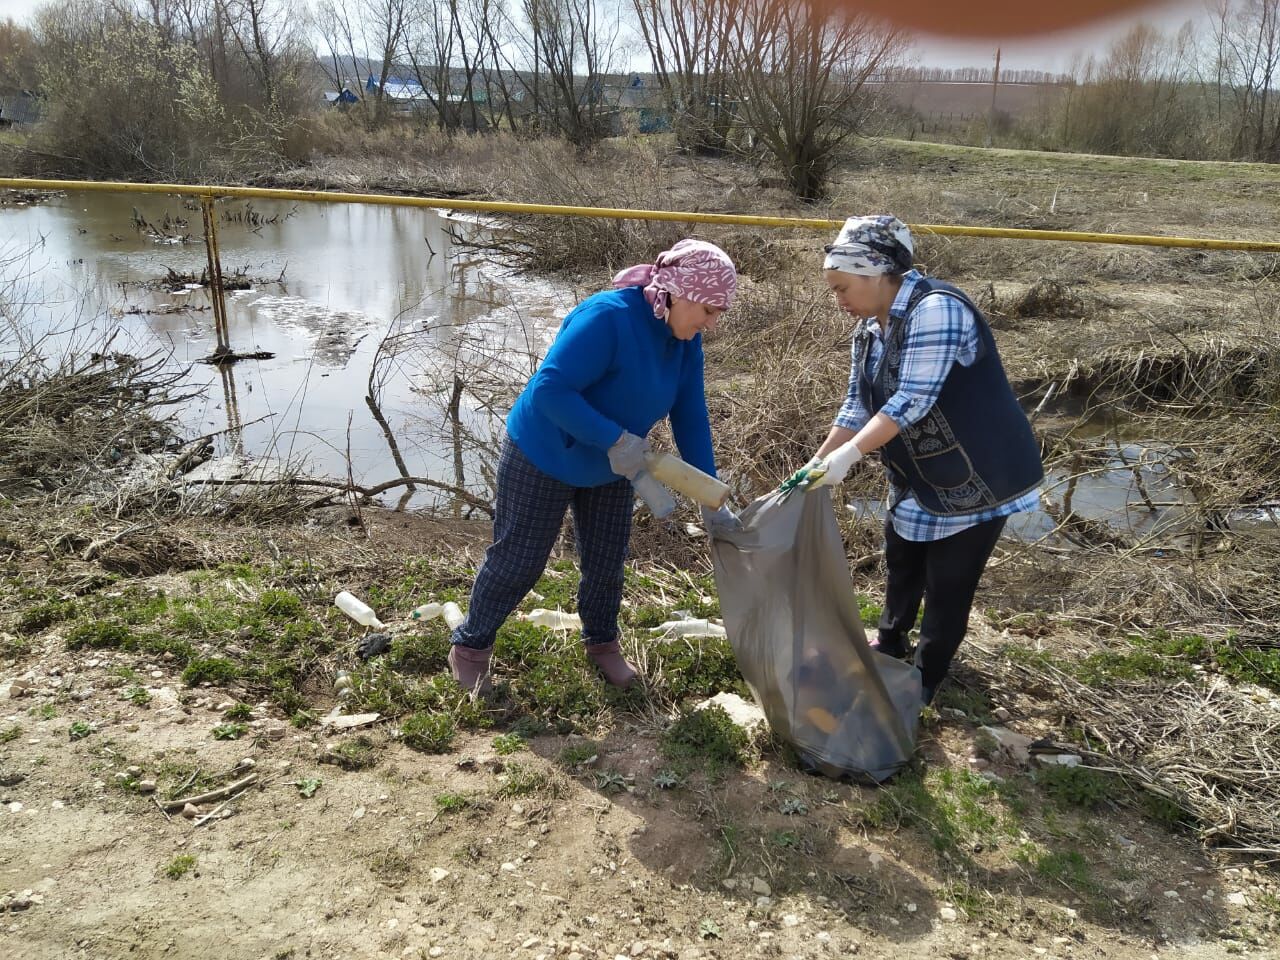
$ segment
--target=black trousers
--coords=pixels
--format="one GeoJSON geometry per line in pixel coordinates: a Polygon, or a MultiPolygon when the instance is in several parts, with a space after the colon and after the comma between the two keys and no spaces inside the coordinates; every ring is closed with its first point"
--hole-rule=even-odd
{"type": "Polygon", "coordinates": [[[947,673],[952,660],[966,632],[973,599],[983,571],[1008,519],[1000,516],[937,541],[917,542],[901,538],[886,519],[886,551],[887,578],[885,603],[879,625],[879,639],[882,651],[891,654],[905,652],[907,637],[915,623],[922,599],[926,605],[915,657],[928,697],[947,673]]]}

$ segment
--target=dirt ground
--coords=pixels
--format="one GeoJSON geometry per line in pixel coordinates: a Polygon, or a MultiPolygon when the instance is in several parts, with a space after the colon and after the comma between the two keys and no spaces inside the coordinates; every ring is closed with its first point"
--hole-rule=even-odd
{"type": "MultiPolygon", "coordinates": [[[[749,768],[719,777],[693,776],[666,790],[654,783],[663,761],[657,702],[614,717],[592,735],[532,735],[513,752],[500,754],[501,730],[464,734],[441,756],[411,750],[397,738],[395,721],[344,734],[296,729],[270,703],[255,704],[239,741],[212,738],[237,696],[233,690],[186,685],[172,660],[114,650],[67,651],[63,629],[55,625],[0,674],[0,730],[20,730],[0,747],[0,884],[25,905],[0,915],[0,948],[14,957],[824,957],[1186,957],[1273,956],[1277,945],[1276,877],[1245,858],[1207,852],[1194,841],[1111,803],[1090,814],[1032,796],[1029,805],[1003,809],[991,795],[967,796],[978,768],[1010,784],[1029,784],[1029,771],[1006,757],[973,762],[978,721],[955,707],[925,724],[920,769],[958,778],[928,786],[935,807],[884,818],[884,791],[803,775],[770,748],[749,768]],[[225,808],[232,815],[199,825],[161,810],[153,797],[173,795],[196,767],[222,784],[256,772],[259,780],[225,808]],[[374,765],[348,771],[329,762],[335,743],[363,737],[374,765]],[[145,707],[121,698],[125,674],[150,694],[145,707]],[[166,873],[184,856],[193,860],[176,879],[166,873]],[[1031,842],[1042,852],[1029,861],[1017,852],[1031,842]],[[93,725],[82,739],[73,739],[76,721],[93,725]],[[310,797],[297,785],[319,780],[310,797]]],[[[255,534],[291,555],[340,569],[341,557],[385,571],[414,546],[443,536],[438,524],[367,512],[368,540],[337,527],[255,534]]],[[[1043,707],[1011,693],[1006,698],[1012,728],[1035,734],[1047,715],[1043,707]]],[[[451,538],[474,557],[485,531],[454,528],[451,538]]],[[[181,574],[130,580],[176,595],[181,574]]],[[[991,642],[996,632],[975,618],[973,642],[991,642]]],[[[336,701],[321,691],[314,702],[321,713],[336,701]]],[[[242,556],[255,532],[239,530],[242,556]]]]}
{"type": "MultiPolygon", "coordinates": [[[[313,725],[333,707],[336,670],[358,670],[352,650],[359,631],[331,610],[333,592],[388,586],[380,607],[401,637],[407,612],[436,588],[461,591],[489,536],[485,527],[365,509],[359,518],[339,509],[284,525],[173,521],[132,549],[128,540],[84,562],[63,536],[85,525],[91,538],[122,528],[88,511],[43,519],[6,504],[0,532],[0,956],[31,958],[738,958],[1211,958],[1280,956],[1280,880],[1265,859],[1214,847],[1135,804],[1125,785],[1058,794],[1035,766],[994,750],[979,728],[995,723],[1031,737],[1066,735],[1055,701],[980,672],[963,649],[955,681],[923,723],[918,761],[887,788],[870,788],[801,774],[776,743],[757,743],[741,767],[689,764],[673,779],[666,739],[680,704],[656,665],[638,697],[622,705],[601,695],[571,642],[545,641],[529,663],[557,676],[557,723],[525,726],[517,709],[488,726],[464,723],[440,754],[409,746],[400,713],[348,732],[313,725]],[[200,657],[245,656],[253,626],[217,621],[218,603],[252,612],[274,589],[295,597],[300,710],[243,681],[192,678],[166,641],[192,643],[200,657]],[[150,598],[202,600],[147,622],[149,649],[70,641],[150,598]],[[200,826],[159,804],[254,775],[257,780],[226,804],[202,802],[200,826]],[[75,603],[77,613],[33,618],[34,609],[75,603]]],[[[1253,342],[1274,318],[1272,257],[925,240],[921,257],[934,270],[989,298],[1009,368],[1025,394],[1076,377],[1084,392],[1127,364],[1173,351],[1209,353],[1253,342]],[[1081,302],[1073,318],[1017,312],[1016,301],[1044,278],[1062,280],[1081,302]]],[[[870,146],[842,175],[822,216],[892,209],[906,220],[1273,238],[1280,209],[1280,174],[1254,165],[1166,163],[888,143],[870,146]]],[[[989,577],[972,620],[968,650],[1009,642],[1008,622],[1024,610],[1050,611],[1036,623],[1035,650],[1083,658],[1116,632],[1073,594],[1075,583],[1010,563],[989,577]]],[[[396,165],[396,176],[361,173],[354,161],[296,173],[299,184],[512,196],[540,167],[511,171],[508,157],[396,165]]],[[[663,204],[765,213],[800,209],[750,166],[671,156],[656,165],[663,204]]],[[[665,530],[639,529],[633,571],[665,586],[707,571],[705,545],[665,530]]],[[[762,273],[781,258],[794,265],[795,296],[821,298],[813,236],[773,235],[741,243],[762,273]]],[[[444,638],[427,635],[420,683],[441,672],[444,638]]],[[[884,584],[874,561],[854,567],[858,589],[874,599],[884,584]]],[[[624,643],[641,651],[648,631],[628,625],[624,643]]],[[[1280,717],[1280,699],[1261,687],[1254,695],[1280,717]]],[[[827,360],[848,348],[833,336],[827,360]]]]}

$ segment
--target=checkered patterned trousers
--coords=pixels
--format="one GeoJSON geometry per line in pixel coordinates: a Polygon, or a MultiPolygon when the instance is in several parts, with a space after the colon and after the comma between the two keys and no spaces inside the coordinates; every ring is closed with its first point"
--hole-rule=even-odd
{"type": "Polygon", "coordinates": [[[480,650],[493,645],[498,630],[541,577],[561,530],[566,510],[572,509],[581,576],[577,609],[582,619],[584,642],[589,645],[617,640],[617,618],[621,603],[635,496],[630,482],[624,479],[598,487],[583,488],[567,485],[538,470],[510,440],[505,440],[498,468],[493,542],[476,577],[465,622],[454,631],[451,642],[480,650]]]}

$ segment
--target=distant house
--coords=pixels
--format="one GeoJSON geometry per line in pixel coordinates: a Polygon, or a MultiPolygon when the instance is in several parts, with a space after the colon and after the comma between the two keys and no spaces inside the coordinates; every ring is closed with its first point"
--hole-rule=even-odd
{"type": "Polygon", "coordinates": [[[41,116],[39,99],[32,93],[24,90],[13,94],[0,95],[0,127],[10,127],[16,125],[35,123],[41,116]]]}
{"type": "Polygon", "coordinates": [[[359,97],[346,87],[339,91],[325,91],[324,96],[327,103],[333,106],[343,107],[354,104],[359,103],[359,97]]]}
{"type": "Polygon", "coordinates": [[[383,100],[391,103],[394,109],[406,112],[418,109],[426,109],[433,106],[433,101],[421,84],[416,81],[399,77],[388,77],[384,83],[380,83],[371,73],[365,83],[365,89],[369,94],[378,95],[380,91],[383,100]]]}

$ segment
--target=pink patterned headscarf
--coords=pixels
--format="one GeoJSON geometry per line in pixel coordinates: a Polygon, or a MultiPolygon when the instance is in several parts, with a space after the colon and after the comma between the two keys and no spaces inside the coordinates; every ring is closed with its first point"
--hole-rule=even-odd
{"type": "Polygon", "coordinates": [[[614,288],[641,286],[658,319],[666,320],[672,296],[727,310],[731,306],[736,289],[737,271],[730,257],[719,247],[709,242],[692,239],[684,239],[659,255],[655,263],[635,265],[620,272],[612,279],[614,288]]]}

